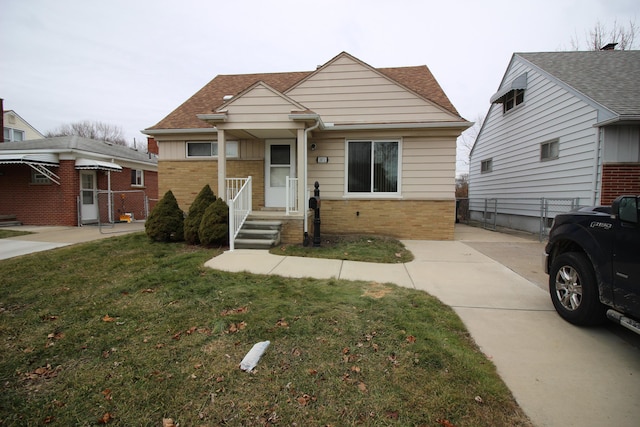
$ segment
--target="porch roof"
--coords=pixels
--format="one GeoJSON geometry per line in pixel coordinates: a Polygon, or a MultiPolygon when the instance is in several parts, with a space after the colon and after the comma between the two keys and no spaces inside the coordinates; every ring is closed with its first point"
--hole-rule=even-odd
{"type": "Polygon", "coordinates": [[[109,171],[122,172],[122,166],[112,162],[108,162],[92,159],[80,158],[76,160],[75,165],[75,169],[90,170],[105,170],[109,171]]]}
{"type": "Polygon", "coordinates": [[[47,166],[59,166],[58,155],[51,153],[15,153],[11,154],[0,154],[0,164],[35,164],[47,166]]]}

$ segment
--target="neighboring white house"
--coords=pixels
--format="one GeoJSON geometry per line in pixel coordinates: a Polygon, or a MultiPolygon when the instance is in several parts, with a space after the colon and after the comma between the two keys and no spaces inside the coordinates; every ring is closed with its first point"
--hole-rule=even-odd
{"type": "Polygon", "coordinates": [[[558,213],[580,205],[610,204],[616,196],[625,193],[640,193],[640,51],[609,50],[582,52],[517,53],[513,55],[497,91],[490,99],[491,105],[470,155],[470,177],[469,194],[471,219],[487,221],[500,226],[537,232],[549,226],[551,219],[558,213]]]}
{"type": "Polygon", "coordinates": [[[21,117],[13,110],[3,111],[3,130],[4,142],[11,142],[45,138],[43,134],[42,134],[21,117]]]}

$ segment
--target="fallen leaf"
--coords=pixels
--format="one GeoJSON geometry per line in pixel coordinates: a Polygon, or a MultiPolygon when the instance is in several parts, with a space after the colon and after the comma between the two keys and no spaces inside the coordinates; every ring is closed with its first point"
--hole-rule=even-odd
{"type": "Polygon", "coordinates": [[[107,412],[103,414],[103,415],[98,421],[99,424],[106,424],[112,420],[113,418],[113,416],[108,412],[107,412]]]}
{"type": "Polygon", "coordinates": [[[102,318],[102,321],[107,322],[111,322],[115,321],[115,318],[111,317],[108,314],[106,315],[102,318]]]}
{"type": "Polygon", "coordinates": [[[176,424],[175,424],[173,419],[171,418],[163,418],[162,425],[162,427],[176,427],[176,424]]]}
{"type": "Polygon", "coordinates": [[[289,325],[285,320],[284,318],[277,320],[276,326],[281,327],[289,328],[289,325]]]}
{"type": "Polygon", "coordinates": [[[245,313],[248,311],[248,307],[244,306],[246,307],[239,307],[239,308],[223,310],[221,313],[221,316],[226,316],[234,314],[240,314],[245,313]]]}
{"type": "Polygon", "coordinates": [[[360,373],[361,370],[360,367],[356,366],[352,366],[351,369],[352,372],[360,373]]]}
{"type": "Polygon", "coordinates": [[[190,328],[186,331],[184,332],[188,335],[189,335],[193,334],[196,330],[197,331],[198,328],[195,326],[194,326],[190,328]]]}
{"type": "Polygon", "coordinates": [[[318,371],[314,369],[309,369],[308,371],[309,375],[310,375],[314,376],[318,374],[318,371]]]}
{"type": "Polygon", "coordinates": [[[105,399],[108,400],[112,400],[111,390],[110,389],[106,389],[102,391],[102,395],[103,394],[105,399]]]}
{"type": "Polygon", "coordinates": [[[480,396],[476,396],[474,399],[476,402],[481,404],[485,402],[483,400],[480,396]]]}
{"type": "Polygon", "coordinates": [[[366,393],[368,392],[367,387],[365,383],[361,382],[358,384],[358,388],[361,392],[366,393]]]}
{"type": "Polygon", "coordinates": [[[406,338],[406,341],[410,343],[414,343],[416,342],[416,338],[413,336],[411,335],[406,338]]]}
{"type": "Polygon", "coordinates": [[[182,332],[179,332],[175,334],[172,337],[172,339],[176,340],[180,340],[182,332]]]}
{"type": "Polygon", "coordinates": [[[55,419],[55,417],[53,416],[48,416],[43,420],[43,424],[48,424],[54,421],[55,419]]]}
{"type": "Polygon", "coordinates": [[[143,290],[139,291],[142,293],[154,293],[155,291],[154,289],[148,288],[143,290]]]}
{"type": "Polygon", "coordinates": [[[397,420],[399,416],[399,412],[397,411],[387,411],[386,416],[386,418],[393,419],[393,420],[397,420]]]}
{"type": "Polygon", "coordinates": [[[456,426],[447,420],[445,419],[436,419],[436,422],[440,424],[444,427],[454,427],[456,426]]]}
{"type": "Polygon", "coordinates": [[[397,258],[401,258],[402,256],[402,254],[398,252],[399,253],[395,253],[395,255],[397,258]]]}

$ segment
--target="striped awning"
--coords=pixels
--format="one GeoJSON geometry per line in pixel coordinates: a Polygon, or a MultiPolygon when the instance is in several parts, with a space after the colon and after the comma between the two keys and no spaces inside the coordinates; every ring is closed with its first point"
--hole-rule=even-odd
{"type": "Polygon", "coordinates": [[[92,159],[80,158],[76,160],[75,165],[75,169],[84,170],[103,170],[121,172],[123,167],[113,162],[108,162],[92,159]]]}
{"type": "Polygon", "coordinates": [[[16,154],[0,154],[0,164],[37,164],[45,166],[59,166],[59,162],[57,154],[47,153],[33,153],[31,154],[19,153],[16,154]]]}

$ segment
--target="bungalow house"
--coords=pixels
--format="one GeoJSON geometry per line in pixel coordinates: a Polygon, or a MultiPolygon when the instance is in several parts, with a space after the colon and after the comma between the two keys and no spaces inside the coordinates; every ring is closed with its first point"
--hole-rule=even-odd
{"type": "Polygon", "coordinates": [[[308,236],[311,213],[307,208],[316,181],[319,185],[322,233],[372,233],[412,239],[453,239],[455,200],[454,194],[456,139],[470,124],[460,116],[426,66],[391,68],[375,68],[344,52],[313,71],[217,76],[157,124],[143,131],[157,141],[159,148],[159,194],[171,189],[185,212],[206,183],[231,206],[234,236],[244,219],[278,219],[282,224],[282,242],[300,242],[308,236]]]}
{"type": "Polygon", "coordinates": [[[158,199],[157,178],[157,154],[138,151],[128,147],[75,136],[64,136],[17,142],[0,142],[0,226],[9,224],[78,226],[91,223],[144,219],[151,205],[158,199]]]}
{"type": "Polygon", "coordinates": [[[535,232],[544,232],[556,214],[583,205],[608,205],[619,195],[627,193],[640,195],[640,51],[603,50],[583,52],[514,53],[497,91],[490,99],[491,105],[470,155],[469,199],[472,219],[490,221],[498,225],[535,232]]]}

